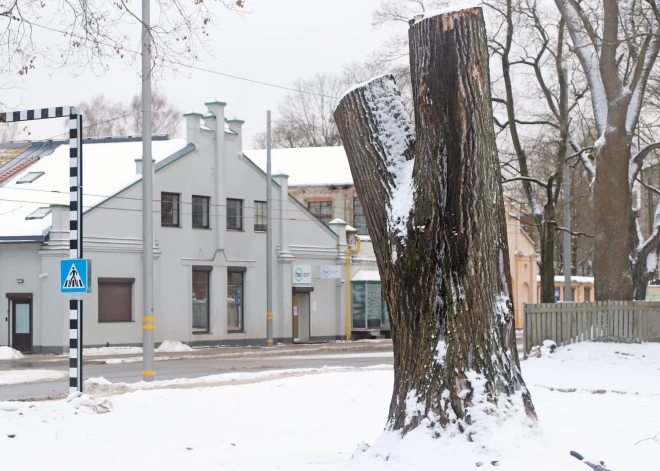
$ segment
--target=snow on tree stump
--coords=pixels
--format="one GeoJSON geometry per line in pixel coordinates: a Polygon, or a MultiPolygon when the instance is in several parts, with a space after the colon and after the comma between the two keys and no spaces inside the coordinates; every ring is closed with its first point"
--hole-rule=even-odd
{"type": "Polygon", "coordinates": [[[378,264],[389,314],[394,348],[394,388],[387,426],[404,434],[423,424],[440,436],[451,428],[475,441],[492,424],[518,412],[537,420],[531,398],[524,384],[517,355],[504,205],[493,127],[487,46],[483,14],[480,7],[418,16],[410,22],[410,55],[415,111],[414,130],[392,75],[377,77],[348,91],[342,98],[334,114],[347,154],[355,184],[363,205],[378,264]]]}

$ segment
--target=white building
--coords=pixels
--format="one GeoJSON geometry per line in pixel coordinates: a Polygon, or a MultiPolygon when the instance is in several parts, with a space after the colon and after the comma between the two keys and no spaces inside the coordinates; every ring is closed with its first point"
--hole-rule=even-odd
{"type": "MultiPolygon", "coordinates": [[[[225,120],[225,102],[207,102],[207,114],[186,113],[187,139],[173,141],[162,135],[153,139],[154,181],[155,334],[157,343],[170,339],[194,345],[243,345],[266,344],[266,175],[242,153],[242,120],[225,120]]],[[[65,141],[0,144],[0,298],[6,299],[6,315],[0,318],[0,344],[26,351],[60,354],[68,349],[68,296],[60,294],[59,261],[68,257],[68,147],[65,141]]],[[[140,345],[142,341],[142,304],[141,141],[137,138],[85,140],[83,156],[84,256],[92,260],[93,292],[81,296],[84,302],[84,346],[140,345]]],[[[280,174],[273,177],[273,305],[275,342],[334,340],[345,337],[345,290],[342,278],[324,278],[320,267],[330,265],[345,273],[347,234],[343,224],[324,225],[287,192],[288,175],[280,174]]]]}

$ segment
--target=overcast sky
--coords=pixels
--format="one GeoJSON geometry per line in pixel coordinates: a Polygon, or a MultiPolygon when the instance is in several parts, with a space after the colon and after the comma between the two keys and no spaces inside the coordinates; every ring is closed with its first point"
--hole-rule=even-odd
{"type": "MultiPolygon", "coordinates": [[[[248,0],[247,5],[253,13],[242,16],[218,9],[218,20],[212,35],[212,56],[197,64],[206,68],[261,81],[290,86],[296,78],[310,76],[318,72],[339,72],[345,63],[363,60],[384,41],[391,30],[373,30],[371,26],[371,13],[380,0],[248,0]]],[[[168,77],[159,81],[158,86],[181,111],[205,111],[204,102],[216,98],[227,103],[226,116],[245,120],[244,148],[251,148],[253,134],[265,130],[266,109],[273,110],[273,117],[277,118],[277,106],[286,95],[286,91],[198,71],[186,71],[187,76],[168,77]]],[[[134,70],[118,64],[110,72],[101,76],[88,72],[76,77],[64,71],[55,71],[41,67],[29,73],[26,78],[17,82],[17,88],[3,91],[4,102],[25,109],[77,104],[100,92],[112,99],[128,102],[133,95],[140,92],[140,81],[134,70]]],[[[30,125],[30,139],[47,138],[63,130],[63,124],[51,122],[30,125]]],[[[40,31],[35,38],[40,41],[52,40],[52,33],[40,31]]]]}

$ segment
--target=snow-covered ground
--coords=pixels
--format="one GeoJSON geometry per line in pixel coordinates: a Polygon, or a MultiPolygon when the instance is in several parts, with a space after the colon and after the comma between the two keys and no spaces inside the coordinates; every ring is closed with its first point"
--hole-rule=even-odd
{"type": "MultiPolygon", "coordinates": [[[[660,344],[629,345],[613,344],[580,344],[558,349],[553,355],[523,361],[523,374],[531,390],[540,422],[538,428],[522,427],[515,421],[509,421],[486,442],[468,442],[464,436],[432,438],[419,428],[404,439],[383,432],[389,404],[393,374],[390,368],[309,371],[307,375],[279,374],[244,375],[221,385],[208,381],[196,388],[189,382],[187,388],[142,390],[100,398],[112,404],[110,413],[95,414],[81,400],[28,403],[0,403],[0,455],[5,469],[68,471],[73,455],[80,463],[92,463],[95,471],[115,471],[119,469],[156,469],[163,471],[186,469],[276,470],[320,470],[363,471],[433,469],[456,471],[492,469],[494,460],[499,470],[552,471],[588,471],[588,467],[569,456],[570,449],[604,461],[612,471],[657,471],[660,467],[660,443],[650,440],[635,444],[660,432],[660,344]]],[[[96,409],[105,412],[108,403],[96,409]]]]}
{"type": "Polygon", "coordinates": [[[47,370],[35,369],[27,369],[23,370],[14,370],[0,371],[0,386],[30,383],[58,380],[68,377],[68,371],[47,370]]]}
{"type": "MultiPolygon", "coordinates": [[[[142,347],[98,347],[96,348],[87,348],[83,349],[83,356],[107,356],[131,354],[142,354],[142,347]]],[[[187,352],[195,350],[191,347],[178,341],[166,340],[154,351],[159,352],[187,352]]]]}

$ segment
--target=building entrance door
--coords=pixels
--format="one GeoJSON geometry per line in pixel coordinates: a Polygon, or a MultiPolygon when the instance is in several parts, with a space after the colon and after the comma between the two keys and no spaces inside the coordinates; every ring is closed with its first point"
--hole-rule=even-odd
{"type": "Polygon", "coordinates": [[[293,308],[293,317],[292,321],[293,329],[293,342],[310,342],[310,293],[293,293],[293,300],[292,304],[293,308]]]}
{"type": "Polygon", "coordinates": [[[19,301],[17,300],[13,302],[12,317],[12,348],[13,348],[22,352],[31,352],[33,347],[32,330],[32,305],[30,301],[19,301]]]}

